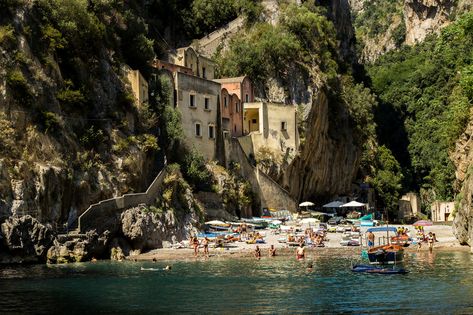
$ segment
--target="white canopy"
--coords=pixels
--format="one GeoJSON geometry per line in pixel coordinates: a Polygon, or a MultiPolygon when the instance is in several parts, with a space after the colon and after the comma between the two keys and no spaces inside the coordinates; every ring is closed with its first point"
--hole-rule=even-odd
{"type": "Polygon", "coordinates": [[[298,205],[301,207],[305,207],[314,206],[315,204],[309,201],[304,201],[306,202],[302,202],[302,203],[298,205]]]}
{"type": "Polygon", "coordinates": [[[279,225],[283,223],[282,221],[278,220],[273,220],[272,219],[271,224],[275,225],[279,225]]]}
{"type": "Polygon", "coordinates": [[[230,225],[222,221],[216,220],[213,220],[205,222],[205,224],[210,225],[225,225],[223,226],[230,225]]]}
{"type": "Polygon", "coordinates": [[[356,201],[352,201],[350,202],[342,205],[339,207],[364,207],[365,205],[366,204],[362,203],[356,201]]]}

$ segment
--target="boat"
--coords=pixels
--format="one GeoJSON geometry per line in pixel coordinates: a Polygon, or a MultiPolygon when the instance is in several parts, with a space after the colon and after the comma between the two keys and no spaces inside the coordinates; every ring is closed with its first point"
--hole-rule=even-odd
{"type": "Polygon", "coordinates": [[[392,244],[388,245],[384,245],[371,248],[368,251],[368,258],[371,264],[394,264],[403,260],[404,249],[401,245],[392,244]]]}
{"type": "Polygon", "coordinates": [[[368,273],[385,274],[405,274],[409,272],[406,269],[393,267],[389,268],[376,266],[368,265],[357,264],[357,265],[352,266],[352,271],[361,273],[362,272],[368,273]]]}
{"type": "Polygon", "coordinates": [[[224,221],[215,220],[211,220],[213,221],[208,221],[204,223],[211,229],[214,230],[223,231],[227,231],[231,226],[231,224],[223,222],[224,221]]]}
{"type": "Polygon", "coordinates": [[[412,239],[409,236],[405,235],[401,235],[399,236],[395,236],[391,237],[391,243],[403,246],[403,247],[407,247],[412,243],[412,239]]]}

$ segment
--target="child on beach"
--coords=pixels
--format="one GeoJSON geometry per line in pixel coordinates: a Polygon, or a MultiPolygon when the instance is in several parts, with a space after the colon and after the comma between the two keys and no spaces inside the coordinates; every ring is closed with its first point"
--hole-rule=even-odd
{"type": "Polygon", "coordinates": [[[261,257],[261,253],[260,249],[258,245],[256,245],[255,252],[254,251],[255,258],[260,259],[261,257]]]}

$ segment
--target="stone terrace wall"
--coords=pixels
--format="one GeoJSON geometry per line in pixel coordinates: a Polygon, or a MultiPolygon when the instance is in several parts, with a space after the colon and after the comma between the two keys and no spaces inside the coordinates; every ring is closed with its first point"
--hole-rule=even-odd
{"type": "Polygon", "coordinates": [[[82,233],[100,226],[111,218],[115,218],[116,214],[123,210],[137,206],[141,204],[145,204],[148,205],[154,203],[159,194],[162,183],[167,173],[167,169],[165,166],[156,177],[144,193],[138,193],[126,194],[122,196],[101,201],[98,203],[90,205],[88,209],[78,218],[79,231],[82,233]]]}
{"type": "Polygon", "coordinates": [[[286,209],[292,212],[297,212],[297,201],[293,199],[285,189],[263,172],[251,164],[242,147],[238,139],[232,139],[232,152],[231,157],[240,164],[241,173],[250,183],[255,194],[260,199],[262,208],[273,208],[277,210],[281,210],[286,209]]]}

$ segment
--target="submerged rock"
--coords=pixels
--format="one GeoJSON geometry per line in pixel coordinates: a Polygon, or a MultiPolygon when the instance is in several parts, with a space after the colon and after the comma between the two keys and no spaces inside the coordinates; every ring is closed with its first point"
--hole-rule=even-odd
{"type": "Polygon", "coordinates": [[[47,252],[49,248],[53,243],[55,237],[54,236],[51,229],[42,224],[36,219],[29,215],[18,217],[10,217],[1,225],[2,243],[10,255],[14,257],[20,257],[20,260],[24,262],[38,262],[45,261],[47,252]]]}

